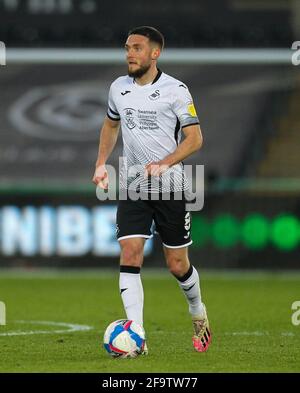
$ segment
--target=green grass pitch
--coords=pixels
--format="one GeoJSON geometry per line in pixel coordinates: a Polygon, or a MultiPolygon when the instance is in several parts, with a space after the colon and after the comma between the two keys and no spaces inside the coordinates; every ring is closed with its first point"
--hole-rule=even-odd
{"type": "Polygon", "coordinates": [[[157,272],[145,270],[142,275],[145,295],[145,325],[150,355],[133,359],[111,359],[102,346],[103,332],[109,323],[125,316],[118,290],[118,271],[107,272],[18,273],[0,272],[0,300],[6,304],[7,326],[0,326],[0,372],[7,372],[196,372],[300,372],[300,327],[292,324],[292,303],[300,299],[300,273],[202,272],[200,268],[202,295],[207,306],[213,337],[212,344],[208,352],[203,354],[194,352],[191,341],[192,327],[185,299],[173,277],[165,270],[157,272]],[[88,331],[81,331],[57,333],[56,329],[64,331],[67,327],[50,324],[41,325],[33,321],[45,321],[87,325],[94,328],[88,331]],[[47,332],[35,334],[37,330],[47,332]]]}

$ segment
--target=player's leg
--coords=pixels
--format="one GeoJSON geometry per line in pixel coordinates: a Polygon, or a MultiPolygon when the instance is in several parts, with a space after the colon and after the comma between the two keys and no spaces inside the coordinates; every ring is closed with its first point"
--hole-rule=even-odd
{"type": "Polygon", "coordinates": [[[193,343],[196,350],[201,352],[207,350],[210,343],[211,335],[209,329],[207,316],[205,306],[202,302],[201,296],[199,275],[196,269],[191,264],[188,257],[188,246],[192,243],[191,236],[191,217],[190,212],[186,210],[186,202],[184,198],[179,200],[156,201],[154,206],[155,210],[154,217],[157,232],[159,233],[163,243],[166,261],[170,271],[175,277],[185,296],[189,306],[189,311],[192,317],[195,334],[193,338],[193,343]]]}
{"type": "Polygon", "coordinates": [[[124,239],[119,241],[121,249],[120,262],[120,269],[119,284],[120,292],[127,317],[127,319],[133,320],[143,326],[143,311],[144,295],[140,272],[143,260],[143,252],[145,239],[137,237],[124,239]]]}
{"type": "Polygon", "coordinates": [[[169,270],[177,280],[179,285],[183,292],[185,296],[189,306],[189,311],[192,317],[205,316],[205,310],[201,300],[200,282],[198,273],[194,266],[191,265],[188,256],[188,247],[174,248],[170,248],[163,246],[165,257],[169,270]]]}
{"type": "Polygon", "coordinates": [[[151,229],[152,221],[152,210],[145,201],[141,200],[133,201],[128,199],[126,200],[120,200],[118,204],[117,217],[117,237],[121,248],[120,263],[120,275],[119,280],[120,292],[128,320],[129,319],[133,320],[142,325],[143,325],[143,307],[144,295],[140,272],[143,260],[143,256],[144,244],[146,240],[152,237],[151,229]]]}
{"type": "Polygon", "coordinates": [[[205,352],[208,348],[211,341],[211,334],[205,306],[202,302],[201,295],[199,275],[195,267],[190,264],[188,256],[188,247],[172,248],[164,247],[164,252],[167,264],[170,271],[175,277],[187,300],[189,307],[189,311],[191,315],[194,329],[193,344],[195,349],[200,352],[205,352]]]}

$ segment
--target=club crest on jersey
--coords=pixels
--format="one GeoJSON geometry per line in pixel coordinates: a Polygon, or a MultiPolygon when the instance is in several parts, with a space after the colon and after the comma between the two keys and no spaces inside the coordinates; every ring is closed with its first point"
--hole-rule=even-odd
{"type": "Polygon", "coordinates": [[[159,90],[155,90],[149,97],[149,99],[154,100],[158,99],[159,97],[160,99],[160,94],[159,90]]]}
{"type": "Polygon", "coordinates": [[[125,108],[124,111],[125,115],[125,119],[127,127],[130,129],[132,129],[136,127],[136,125],[134,121],[134,115],[135,109],[131,108],[125,108]]]}

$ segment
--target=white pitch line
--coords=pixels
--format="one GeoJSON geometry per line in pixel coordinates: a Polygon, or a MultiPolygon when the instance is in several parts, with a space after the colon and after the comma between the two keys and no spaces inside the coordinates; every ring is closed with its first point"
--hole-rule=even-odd
{"type": "Polygon", "coordinates": [[[48,330],[23,331],[14,331],[10,332],[0,333],[0,336],[18,336],[22,335],[45,334],[60,334],[73,332],[84,331],[88,331],[93,329],[93,327],[87,325],[83,325],[67,323],[62,322],[44,321],[33,321],[19,320],[13,322],[23,324],[41,325],[52,326],[66,327],[68,329],[48,330]]]}
{"type": "MultiPolygon", "coordinates": [[[[243,331],[239,332],[226,332],[225,335],[242,336],[265,336],[274,335],[267,331],[264,332],[262,331],[254,331],[252,332],[243,331]]],[[[291,336],[291,337],[295,336],[295,334],[291,332],[280,332],[282,333],[278,333],[282,336],[291,336]]]]}
{"type": "MultiPolygon", "coordinates": [[[[267,331],[241,331],[239,332],[227,332],[218,334],[218,336],[224,336],[222,335],[229,336],[273,336],[278,334],[279,335],[287,337],[294,337],[296,333],[290,332],[280,332],[275,334],[267,331]]],[[[187,333],[182,332],[180,333],[176,331],[168,331],[168,335],[176,335],[180,334],[184,335],[187,333]]],[[[156,335],[159,334],[165,334],[165,332],[163,331],[159,331],[155,332],[151,332],[156,335]]]]}
{"type": "Polygon", "coordinates": [[[269,335],[269,332],[257,331],[250,332],[248,331],[243,331],[239,332],[226,332],[225,335],[242,336],[262,336],[269,335]]]}

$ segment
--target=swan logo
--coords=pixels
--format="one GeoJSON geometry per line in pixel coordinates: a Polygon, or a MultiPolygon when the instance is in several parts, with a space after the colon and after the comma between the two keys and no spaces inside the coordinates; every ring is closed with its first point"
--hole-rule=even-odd
{"type": "Polygon", "coordinates": [[[160,98],[160,94],[159,90],[155,90],[149,97],[150,100],[156,100],[160,98]]]}

